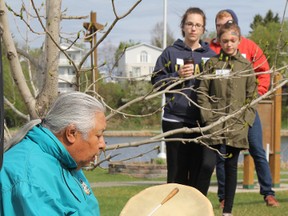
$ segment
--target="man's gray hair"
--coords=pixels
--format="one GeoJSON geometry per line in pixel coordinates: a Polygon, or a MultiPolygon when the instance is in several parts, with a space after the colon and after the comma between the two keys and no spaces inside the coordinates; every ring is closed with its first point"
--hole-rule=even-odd
{"type": "Polygon", "coordinates": [[[16,135],[5,144],[4,149],[7,150],[12,146],[16,144],[22,140],[29,130],[30,130],[36,125],[42,122],[42,126],[48,129],[55,134],[59,133],[69,125],[73,125],[82,133],[84,138],[85,138],[90,130],[95,127],[95,122],[93,116],[98,112],[105,112],[105,107],[95,98],[87,94],[74,91],[76,92],[72,92],[60,94],[48,112],[45,118],[41,120],[39,119],[33,120],[23,126],[23,128],[18,131],[16,135]]]}

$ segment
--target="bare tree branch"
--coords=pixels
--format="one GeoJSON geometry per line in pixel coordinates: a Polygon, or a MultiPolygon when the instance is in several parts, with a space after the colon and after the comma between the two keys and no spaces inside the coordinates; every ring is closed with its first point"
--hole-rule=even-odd
{"type": "Polygon", "coordinates": [[[23,113],[16,108],[6,97],[4,97],[4,101],[7,106],[11,108],[9,109],[12,109],[14,113],[22,118],[27,120],[28,121],[30,120],[30,116],[28,115],[23,114],[23,113]]]}

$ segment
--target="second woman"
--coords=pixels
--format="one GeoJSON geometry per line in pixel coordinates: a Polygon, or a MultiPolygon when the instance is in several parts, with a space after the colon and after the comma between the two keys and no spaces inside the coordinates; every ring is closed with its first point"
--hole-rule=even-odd
{"type": "MultiPolygon", "coordinates": [[[[215,55],[214,51],[212,51],[207,43],[202,41],[201,36],[205,33],[206,17],[203,11],[199,8],[188,8],[182,17],[180,25],[184,40],[179,39],[174,42],[174,44],[166,48],[157,60],[151,81],[155,88],[162,90],[166,88],[165,99],[166,100],[162,122],[162,128],[164,133],[172,130],[186,127],[191,128],[199,126],[200,115],[199,110],[194,103],[196,100],[196,90],[199,85],[198,81],[193,76],[194,73],[202,70],[202,66],[206,60],[215,55]],[[174,84],[180,80],[184,81],[177,85],[174,84]],[[191,61],[186,61],[187,58],[191,61]]],[[[165,137],[167,139],[174,139],[166,142],[167,166],[168,173],[167,178],[167,183],[178,183],[192,186],[196,188],[206,195],[210,181],[210,176],[199,176],[203,158],[206,151],[206,148],[197,143],[189,142],[183,142],[183,139],[189,139],[196,138],[200,134],[194,134],[179,133],[165,137]]]]}

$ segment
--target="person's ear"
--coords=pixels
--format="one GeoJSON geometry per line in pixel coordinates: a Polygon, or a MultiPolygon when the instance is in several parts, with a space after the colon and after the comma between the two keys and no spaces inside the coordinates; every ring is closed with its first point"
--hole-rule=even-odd
{"type": "Polygon", "coordinates": [[[76,127],[74,125],[70,125],[66,127],[65,131],[65,135],[68,142],[72,144],[76,141],[77,131],[76,127]]]}

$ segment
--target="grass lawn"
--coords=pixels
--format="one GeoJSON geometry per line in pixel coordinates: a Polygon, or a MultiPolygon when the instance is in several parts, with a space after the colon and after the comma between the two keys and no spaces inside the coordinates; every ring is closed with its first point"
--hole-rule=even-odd
{"type": "MultiPolygon", "coordinates": [[[[233,210],[233,216],[283,216],[288,215],[288,189],[285,191],[277,191],[276,196],[280,203],[280,207],[276,208],[266,207],[262,196],[257,192],[237,193],[235,197],[234,205],[233,210]]],[[[101,216],[118,216],[128,200],[134,195],[150,185],[140,185],[142,186],[108,187],[99,187],[92,189],[99,202],[100,206],[101,216]]],[[[132,181],[142,181],[145,179],[140,179],[122,175],[114,175],[108,174],[107,170],[100,169],[96,169],[96,170],[85,173],[90,182],[99,182],[132,181]]],[[[212,204],[214,209],[215,216],[221,216],[221,210],[219,209],[219,205],[216,193],[209,192],[208,197],[212,204]]],[[[163,177],[162,179],[151,179],[154,180],[160,180],[166,181],[163,177]]],[[[281,178],[285,178],[286,176],[281,175],[281,178]]],[[[241,172],[238,176],[241,177],[241,172]]]]}
{"type": "MultiPolygon", "coordinates": [[[[277,192],[277,197],[280,203],[280,207],[276,208],[267,207],[264,202],[262,197],[257,193],[237,193],[235,198],[233,212],[233,216],[283,216],[288,215],[288,191],[277,192]]],[[[129,187],[124,187],[96,188],[93,190],[100,204],[101,216],[118,216],[128,200],[134,195],[149,186],[127,186],[129,187]]],[[[222,211],[219,207],[218,201],[216,193],[209,193],[208,198],[211,202],[213,206],[214,210],[215,216],[221,216],[222,211]]]]}

